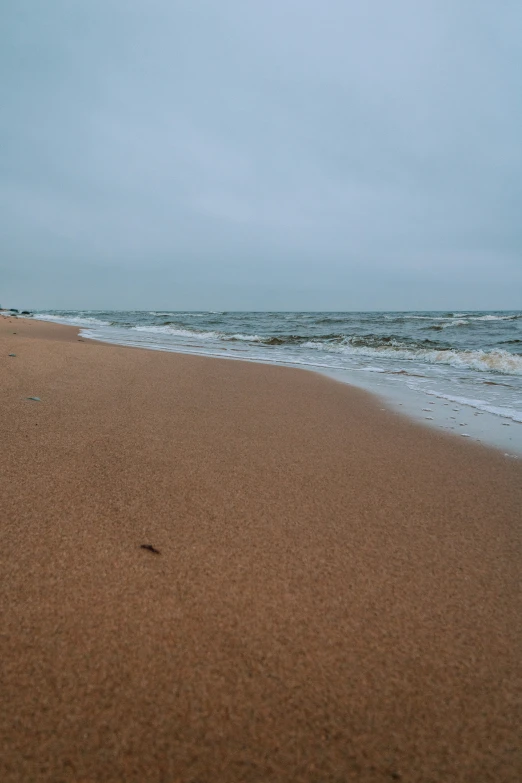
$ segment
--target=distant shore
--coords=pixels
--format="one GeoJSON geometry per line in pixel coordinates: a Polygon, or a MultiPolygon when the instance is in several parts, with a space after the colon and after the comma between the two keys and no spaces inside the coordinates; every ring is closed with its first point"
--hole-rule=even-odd
{"type": "Polygon", "coordinates": [[[121,347],[81,340],[77,328],[6,316],[0,319],[1,470],[2,668],[0,779],[6,783],[28,781],[246,781],[404,781],[517,783],[522,777],[520,580],[522,567],[522,464],[491,449],[420,427],[384,409],[367,393],[309,372],[280,367],[121,347]]]}

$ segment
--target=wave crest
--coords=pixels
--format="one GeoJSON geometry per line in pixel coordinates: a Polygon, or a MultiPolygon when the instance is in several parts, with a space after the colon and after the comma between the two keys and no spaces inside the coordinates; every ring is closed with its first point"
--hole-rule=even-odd
{"type": "Polygon", "coordinates": [[[448,365],[464,369],[469,369],[511,375],[522,376],[522,356],[500,349],[493,350],[459,351],[449,348],[419,347],[407,347],[403,345],[386,343],[376,346],[355,344],[352,340],[341,345],[326,345],[311,340],[303,346],[305,347],[339,353],[365,356],[414,361],[431,364],[437,364],[448,365]]]}

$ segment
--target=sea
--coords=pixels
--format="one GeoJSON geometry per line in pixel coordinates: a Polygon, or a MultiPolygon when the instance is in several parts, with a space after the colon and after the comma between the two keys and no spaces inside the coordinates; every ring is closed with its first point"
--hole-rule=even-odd
{"type": "Polygon", "coordinates": [[[506,456],[522,456],[522,311],[316,312],[135,311],[65,310],[34,311],[34,318],[79,326],[83,338],[142,348],[296,367],[318,372],[368,390],[379,396],[384,406],[434,427],[502,449],[506,456]]]}

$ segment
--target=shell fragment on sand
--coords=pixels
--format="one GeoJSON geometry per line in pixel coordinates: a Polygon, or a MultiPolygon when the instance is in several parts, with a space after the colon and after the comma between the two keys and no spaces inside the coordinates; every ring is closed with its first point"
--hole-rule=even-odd
{"type": "Polygon", "coordinates": [[[139,546],[141,547],[140,548],[144,549],[152,553],[157,554],[161,554],[159,550],[158,550],[153,546],[149,544],[143,544],[139,546]]]}
{"type": "Polygon", "coordinates": [[[42,400],[38,397],[31,396],[26,398],[27,400],[36,401],[40,401],[42,400]]]}

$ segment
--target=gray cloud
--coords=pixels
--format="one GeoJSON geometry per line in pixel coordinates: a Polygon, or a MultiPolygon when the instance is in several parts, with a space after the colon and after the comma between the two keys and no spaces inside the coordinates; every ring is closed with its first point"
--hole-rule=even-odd
{"type": "Polygon", "coordinates": [[[20,0],[1,9],[0,56],[1,80],[0,301],[37,307],[289,309],[520,308],[522,285],[522,101],[520,95],[522,7],[515,1],[494,5],[478,0],[440,0],[352,3],[341,0],[188,1],[144,0],[50,0],[46,4],[20,0]]]}

